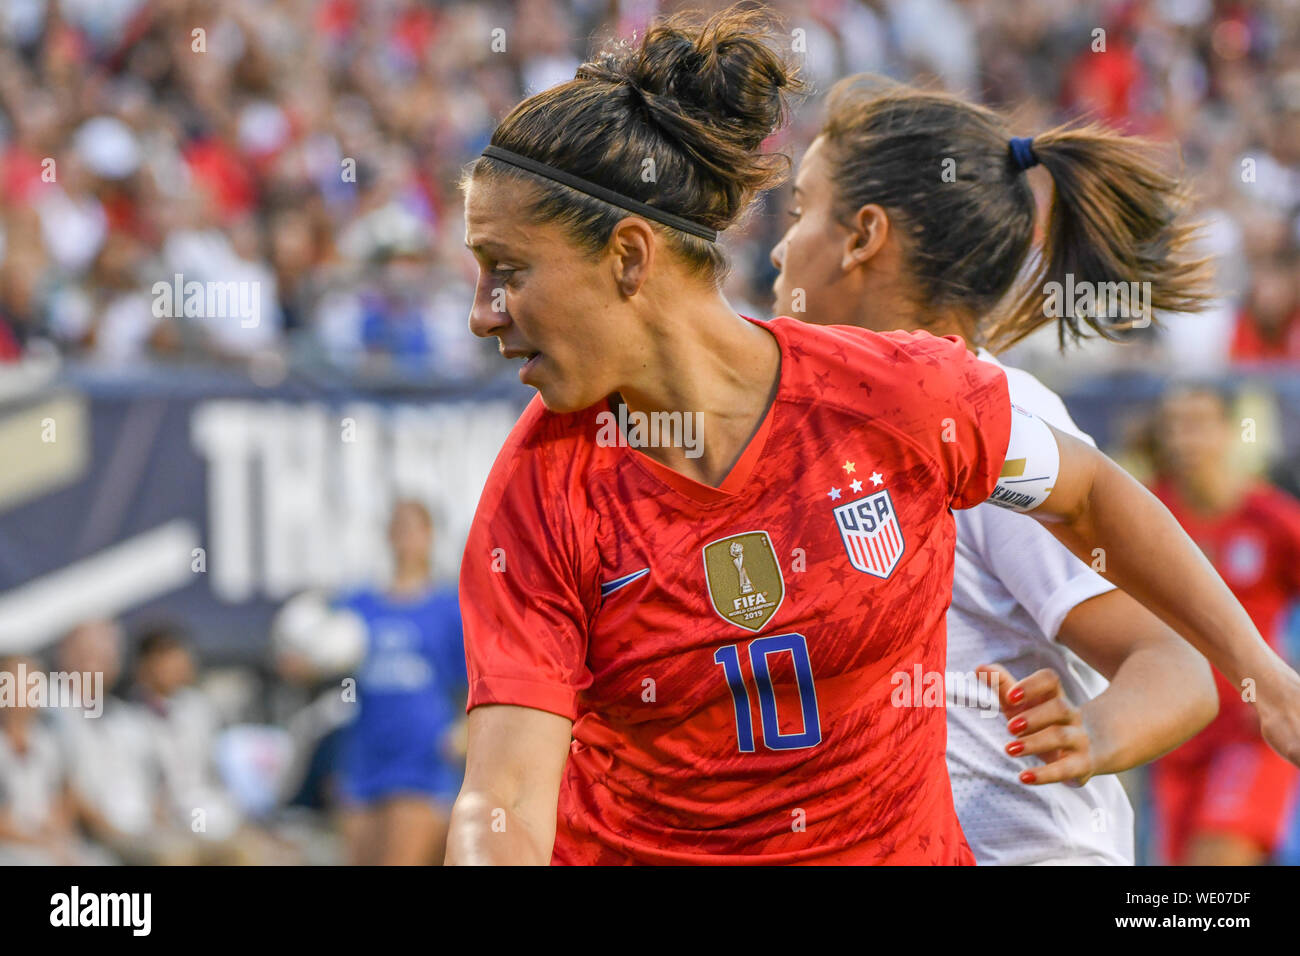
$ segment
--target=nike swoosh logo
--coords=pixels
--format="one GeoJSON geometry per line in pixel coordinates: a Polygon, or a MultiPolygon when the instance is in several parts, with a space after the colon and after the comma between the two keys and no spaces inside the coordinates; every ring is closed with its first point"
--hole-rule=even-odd
{"type": "Polygon", "coordinates": [[[649,574],[650,570],[648,567],[638,571],[634,572],[604,583],[601,586],[601,596],[605,597],[623,588],[641,578],[649,574]]]}

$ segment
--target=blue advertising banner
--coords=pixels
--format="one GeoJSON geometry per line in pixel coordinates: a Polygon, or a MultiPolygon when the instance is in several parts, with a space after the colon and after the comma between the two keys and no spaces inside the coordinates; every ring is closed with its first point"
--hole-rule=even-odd
{"type": "Polygon", "coordinates": [[[479,493],[495,456],[532,391],[509,381],[441,388],[345,386],[292,377],[269,387],[219,372],[174,370],[127,378],[81,369],[62,375],[58,382],[0,405],[0,452],[6,464],[0,483],[0,651],[38,649],[83,620],[111,615],[131,624],[162,617],[186,625],[207,660],[244,659],[263,653],[271,615],[287,598],[306,589],[336,590],[384,580],[390,568],[384,529],[393,500],[415,497],[430,507],[436,526],[434,569],[439,578],[453,580],[479,493]]]}

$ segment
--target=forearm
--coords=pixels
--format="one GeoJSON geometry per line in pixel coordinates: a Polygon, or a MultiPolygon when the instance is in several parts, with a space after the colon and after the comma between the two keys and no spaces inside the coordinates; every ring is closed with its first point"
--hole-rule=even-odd
{"type": "Polygon", "coordinates": [[[1205,659],[1185,644],[1168,641],[1157,644],[1137,646],[1121,663],[1113,675],[1106,691],[1081,706],[1083,723],[1089,734],[1096,773],[1118,773],[1152,760],[1189,739],[1206,726],[1218,711],[1214,683],[1205,659]]]}
{"type": "Polygon", "coordinates": [[[1198,548],[1156,498],[1109,459],[1102,459],[1093,477],[1084,506],[1062,523],[1045,523],[1052,532],[1086,562],[1092,564],[1099,555],[1103,557],[1106,577],[1146,606],[1209,659],[1235,686],[1271,673],[1282,662],[1261,637],[1252,621],[1198,548]]]}
{"type": "Polygon", "coordinates": [[[554,820],[548,826],[530,821],[504,800],[487,791],[464,789],[454,804],[449,827],[446,865],[549,865],[554,839],[554,820]]]}

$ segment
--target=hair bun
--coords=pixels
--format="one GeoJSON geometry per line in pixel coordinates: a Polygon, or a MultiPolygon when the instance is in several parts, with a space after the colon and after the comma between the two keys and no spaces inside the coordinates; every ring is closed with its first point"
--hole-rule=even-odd
{"type": "Polygon", "coordinates": [[[760,10],[732,7],[700,23],[691,14],[679,14],[654,24],[639,44],[625,41],[579,67],[575,78],[633,85],[655,120],[684,134],[685,120],[707,123],[738,149],[753,151],[786,122],[790,97],[804,88],[796,66],[787,62],[776,48],[779,34],[771,17],[760,10]],[[678,113],[676,122],[669,114],[678,113]]]}
{"type": "MultiPolygon", "coordinates": [[[[789,173],[789,157],[764,150],[765,141],[786,122],[790,99],[803,88],[796,66],[785,58],[786,38],[771,16],[760,10],[736,6],[706,18],[682,13],[654,23],[642,38],[619,42],[580,66],[573,81],[539,92],[514,108],[493,133],[492,143],[719,232],[738,222],[758,192],[779,185],[789,173]]],[[[545,186],[532,211],[545,219],[566,219],[589,245],[603,242],[617,219],[608,207],[545,186]]],[[[716,276],[726,263],[719,249],[689,235],[677,240],[690,261],[716,276]]],[[[501,173],[485,158],[475,168],[501,173]]]]}

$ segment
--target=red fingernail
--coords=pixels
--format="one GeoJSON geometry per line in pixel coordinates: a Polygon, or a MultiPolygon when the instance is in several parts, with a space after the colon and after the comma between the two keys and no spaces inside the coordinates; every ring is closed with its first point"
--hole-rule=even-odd
{"type": "Polygon", "coordinates": [[[1027,719],[1022,717],[1018,717],[1011,721],[1008,728],[1010,733],[1015,734],[1019,734],[1027,728],[1028,724],[1027,719]]]}
{"type": "Polygon", "coordinates": [[[1019,778],[1022,783],[1031,784],[1036,782],[1036,775],[1031,771],[1028,770],[1021,773],[1019,778]]]}
{"type": "Polygon", "coordinates": [[[1019,741],[1015,741],[1008,745],[1006,748],[1007,753],[1012,756],[1019,755],[1025,748],[1025,744],[1019,741]]]}
{"type": "Polygon", "coordinates": [[[1019,702],[1024,696],[1024,690],[1020,686],[1011,690],[1008,695],[1008,699],[1013,703],[1019,702]]]}

